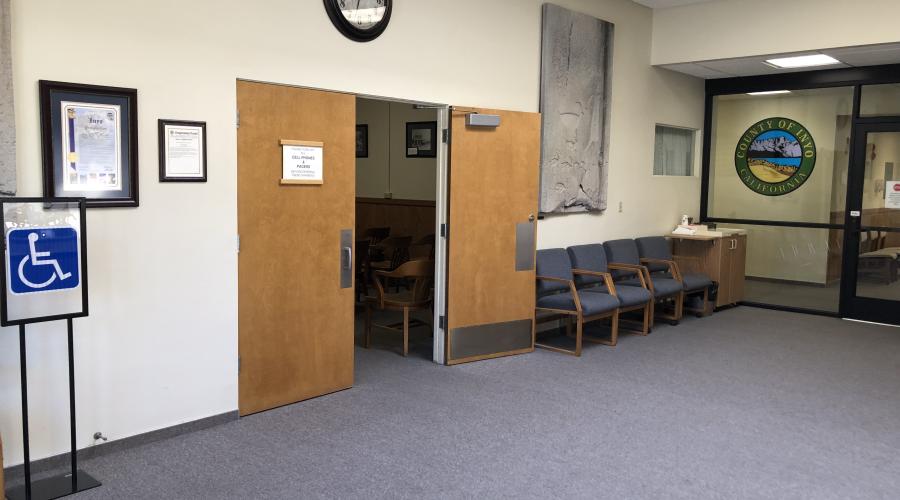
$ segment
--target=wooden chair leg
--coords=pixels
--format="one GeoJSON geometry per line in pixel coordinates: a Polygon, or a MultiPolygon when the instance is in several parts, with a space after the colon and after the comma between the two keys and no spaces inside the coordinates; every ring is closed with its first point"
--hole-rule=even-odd
{"type": "Polygon", "coordinates": [[[365,324],[365,336],[364,347],[367,349],[371,348],[371,341],[372,319],[372,308],[371,304],[367,303],[366,305],[365,324]]]}
{"type": "Polygon", "coordinates": [[[611,319],[611,340],[610,345],[614,347],[617,343],[618,334],[619,314],[619,310],[616,310],[613,315],[611,319]]]}
{"type": "Polygon", "coordinates": [[[683,308],[685,295],[683,291],[677,295],[675,302],[676,311],[675,312],[675,317],[680,321],[683,317],[683,308]]]}
{"type": "Polygon", "coordinates": [[[405,358],[408,354],[409,334],[409,308],[404,306],[403,313],[403,355],[405,358]]]}
{"type": "Polygon", "coordinates": [[[642,335],[649,335],[652,319],[652,302],[648,302],[645,306],[643,310],[643,316],[642,335]]]}
{"type": "Polygon", "coordinates": [[[576,331],[576,335],[575,342],[576,340],[575,355],[577,356],[581,356],[582,347],[583,331],[583,316],[579,313],[577,317],[576,331]]]}
{"type": "Polygon", "coordinates": [[[648,305],[648,312],[650,320],[649,324],[651,329],[655,326],[655,298],[651,298],[651,299],[648,305]]]}

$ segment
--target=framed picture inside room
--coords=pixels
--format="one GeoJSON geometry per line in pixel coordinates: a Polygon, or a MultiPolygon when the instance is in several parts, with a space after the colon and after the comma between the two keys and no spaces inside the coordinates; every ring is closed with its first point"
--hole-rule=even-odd
{"type": "Polygon", "coordinates": [[[406,125],[406,157],[411,158],[435,158],[437,149],[437,121],[431,121],[429,122],[408,122],[406,125]]]}
{"type": "Polygon", "coordinates": [[[356,158],[369,158],[368,137],[368,124],[358,124],[356,127],[356,158]]]}
{"type": "Polygon", "coordinates": [[[159,182],[207,182],[206,123],[197,121],[165,120],[161,118],[158,122],[159,148],[159,182]]]}
{"type": "Polygon", "coordinates": [[[48,81],[41,80],[39,84],[44,192],[44,197],[85,197],[88,208],[109,207],[138,207],[138,188],[137,90],[133,89],[48,81]]]}

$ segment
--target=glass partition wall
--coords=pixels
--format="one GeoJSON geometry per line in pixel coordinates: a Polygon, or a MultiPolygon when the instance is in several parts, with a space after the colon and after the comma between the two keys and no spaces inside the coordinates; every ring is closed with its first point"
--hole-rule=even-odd
{"type": "Polygon", "coordinates": [[[702,220],[723,227],[743,229],[748,233],[744,304],[849,317],[900,324],[900,100],[900,66],[821,71],[707,81],[706,131],[704,138],[702,220]]]}

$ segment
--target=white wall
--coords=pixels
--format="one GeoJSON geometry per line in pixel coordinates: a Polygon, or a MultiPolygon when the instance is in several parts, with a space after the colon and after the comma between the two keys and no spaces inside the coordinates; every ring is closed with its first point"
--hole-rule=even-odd
{"type": "Polygon", "coordinates": [[[897,42],[900,38],[897,21],[900,16],[900,3],[895,0],[753,0],[717,0],[719,1],[655,10],[654,17],[652,62],[656,65],[762,55],[861,45],[897,42]]]}
{"type": "Polygon", "coordinates": [[[356,184],[358,197],[381,198],[390,191],[393,199],[435,201],[438,163],[438,158],[406,157],[406,123],[411,122],[437,121],[438,113],[436,109],[416,109],[412,104],[360,98],[357,101],[357,124],[367,124],[369,135],[369,158],[357,158],[357,179],[356,184]]]}
{"type": "MultiPolygon", "coordinates": [[[[13,47],[20,195],[39,195],[41,182],[37,79],[46,79],[138,88],[141,208],[92,210],[88,216],[92,315],[76,322],[80,447],[92,445],[91,434],[98,430],[115,439],[237,409],[237,318],[235,78],[243,78],[451,104],[537,111],[539,95],[540,0],[460,0],[452,5],[434,0],[398,3],[387,33],[373,43],[359,44],[344,39],[330,24],[320,1],[270,0],[264,3],[241,0],[159,0],[151,2],[112,0],[13,0],[13,47]],[[203,185],[157,183],[156,121],[159,117],[204,120],[208,123],[209,182],[203,185]]],[[[654,122],[699,128],[702,123],[702,81],[650,67],[651,11],[628,0],[558,0],[561,4],[616,23],[609,194],[611,210],[606,215],[573,215],[546,220],[539,225],[539,245],[544,247],[655,233],[670,229],[680,213],[698,214],[699,179],[654,178],[651,174],[654,122]]],[[[67,449],[65,345],[62,323],[30,327],[29,348],[33,459],[58,453],[67,449]]],[[[17,343],[14,329],[0,330],[0,423],[7,466],[21,462],[17,343]]]]}

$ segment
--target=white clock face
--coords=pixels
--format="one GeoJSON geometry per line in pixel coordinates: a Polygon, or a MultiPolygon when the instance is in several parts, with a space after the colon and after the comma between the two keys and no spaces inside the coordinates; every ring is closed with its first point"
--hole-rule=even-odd
{"type": "Polygon", "coordinates": [[[386,9],[386,0],[340,0],[338,3],[341,11],[345,19],[354,26],[361,30],[367,30],[372,28],[381,22],[385,15],[386,9]]]}

